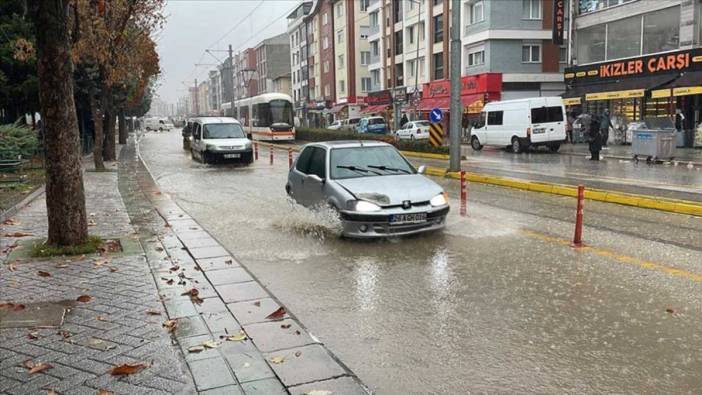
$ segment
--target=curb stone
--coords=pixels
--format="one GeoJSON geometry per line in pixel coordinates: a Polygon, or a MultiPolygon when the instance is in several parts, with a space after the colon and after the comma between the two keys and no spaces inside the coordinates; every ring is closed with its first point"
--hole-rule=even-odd
{"type": "Polygon", "coordinates": [[[30,204],[45,192],[45,185],[42,185],[36,189],[28,195],[20,202],[9,208],[0,214],[0,222],[3,222],[13,216],[17,213],[23,208],[30,204]]]}
{"type": "Polygon", "coordinates": [[[293,386],[304,384],[313,390],[318,383],[321,388],[335,388],[337,382],[344,388],[353,388],[353,393],[370,394],[369,390],[348,367],[344,364],[287,309],[281,318],[267,318],[275,306],[285,307],[253,274],[171,198],[160,191],[147,165],[138,153],[138,141],[133,144],[136,154],[134,160],[142,167],[150,185],[139,183],[144,193],[160,217],[167,234],[145,247],[154,260],[153,273],[162,296],[166,296],[164,302],[169,317],[192,328],[174,334],[184,353],[193,374],[198,391],[220,390],[230,393],[289,393],[293,386]],[[208,340],[221,342],[219,347],[193,355],[187,351],[194,344],[201,344],[208,340]],[[194,304],[190,298],[180,293],[190,288],[197,288],[203,301],[201,305],[194,304]],[[244,332],[249,339],[242,341],[222,341],[219,337],[235,335],[244,332]],[[174,264],[185,274],[184,287],[177,286],[178,274],[170,272],[174,264]],[[281,364],[270,361],[279,354],[287,356],[281,364]],[[292,364],[295,372],[316,372],[308,375],[291,374],[292,364]],[[210,369],[217,369],[221,374],[216,377],[212,375],[210,369]],[[174,285],[169,285],[161,279],[174,279],[174,285]],[[263,313],[256,310],[270,308],[263,313]],[[331,381],[343,377],[344,381],[331,381]]]}

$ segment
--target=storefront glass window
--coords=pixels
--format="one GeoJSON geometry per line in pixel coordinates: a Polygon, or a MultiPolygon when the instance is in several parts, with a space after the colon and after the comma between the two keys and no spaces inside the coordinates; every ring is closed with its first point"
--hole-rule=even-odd
{"type": "Polygon", "coordinates": [[[644,16],[643,49],[644,54],[674,50],[679,48],[680,14],[680,7],[672,7],[666,9],[650,13],[644,16]]]}
{"type": "Polygon", "coordinates": [[[603,24],[579,30],[577,33],[577,47],[578,61],[580,64],[584,64],[603,61],[605,60],[605,46],[606,26],[603,24]]]}
{"type": "Polygon", "coordinates": [[[612,22],[608,24],[607,41],[607,54],[606,59],[617,59],[635,56],[639,55],[641,50],[641,16],[636,16],[612,22]]]}

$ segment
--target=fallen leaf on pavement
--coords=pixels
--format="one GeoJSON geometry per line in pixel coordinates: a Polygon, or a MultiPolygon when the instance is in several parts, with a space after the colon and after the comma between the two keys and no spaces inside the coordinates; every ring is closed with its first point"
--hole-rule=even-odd
{"type": "Polygon", "coordinates": [[[4,303],[0,304],[0,309],[4,309],[14,311],[20,311],[24,309],[26,307],[22,304],[8,303],[4,303]]]}
{"type": "Polygon", "coordinates": [[[78,302],[85,303],[89,302],[92,298],[91,296],[87,295],[81,295],[76,299],[78,302]]]}
{"type": "Polygon", "coordinates": [[[252,304],[258,307],[262,306],[261,305],[261,302],[259,301],[257,301],[252,304]]]}
{"type": "Polygon", "coordinates": [[[286,311],[284,307],[280,307],[272,313],[267,316],[266,319],[280,319],[284,317],[286,313],[286,311]]]}
{"type": "Polygon", "coordinates": [[[189,348],[188,347],[188,352],[191,353],[198,353],[204,351],[205,348],[202,346],[193,346],[189,348]]]}
{"type": "Polygon", "coordinates": [[[224,263],[229,265],[233,264],[233,261],[231,260],[225,260],[224,263]]]}
{"type": "Polygon", "coordinates": [[[162,326],[170,333],[174,332],[177,327],[177,321],[173,320],[168,320],[164,322],[162,326]]]}
{"type": "Polygon", "coordinates": [[[291,326],[291,324],[281,324],[281,328],[284,329],[289,329],[291,326]]]}
{"type": "Polygon", "coordinates": [[[106,319],[102,316],[98,316],[97,315],[96,320],[101,321],[106,321],[106,319]]]}
{"type": "Polygon", "coordinates": [[[169,269],[172,272],[178,271],[181,268],[177,265],[174,266],[169,269]]]}
{"type": "Polygon", "coordinates": [[[198,271],[202,271],[202,270],[199,266],[195,266],[194,269],[194,270],[198,271]]]}
{"type": "Polygon", "coordinates": [[[3,225],[19,225],[20,223],[20,221],[10,218],[3,221],[3,225]]]}
{"type": "Polygon", "coordinates": [[[63,338],[67,338],[71,337],[71,333],[67,331],[59,331],[57,334],[62,336],[63,338]]]}
{"type": "Polygon", "coordinates": [[[9,265],[8,263],[8,269],[11,273],[12,272],[16,271],[16,267],[14,263],[10,263],[9,265]]]}
{"type": "Polygon", "coordinates": [[[109,271],[113,273],[118,271],[118,268],[114,267],[110,267],[109,270],[109,271]]]}
{"type": "Polygon", "coordinates": [[[671,308],[666,308],[666,312],[670,314],[675,314],[677,311],[675,309],[671,308]]]}
{"type": "Polygon", "coordinates": [[[51,274],[47,272],[43,271],[38,271],[37,275],[38,274],[41,277],[51,277],[51,274]]]}
{"type": "Polygon", "coordinates": [[[302,354],[302,352],[300,351],[298,351],[294,353],[295,357],[300,357],[302,354]]]}
{"type": "Polygon", "coordinates": [[[101,389],[100,391],[99,389],[98,395],[116,395],[115,392],[110,391],[101,389]]]}
{"type": "Polygon", "coordinates": [[[284,358],[282,357],[272,357],[270,360],[271,363],[276,364],[282,364],[284,362],[284,358]]]}
{"type": "Polygon", "coordinates": [[[58,395],[54,390],[50,389],[48,390],[47,391],[47,395],[58,395]]]}
{"type": "Polygon", "coordinates": [[[97,224],[93,219],[89,219],[87,225],[87,226],[92,227],[92,226],[96,226],[97,224]]]}
{"type": "Polygon", "coordinates": [[[32,369],[35,365],[35,363],[30,359],[26,359],[28,360],[23,361],[21,365],[23,367],[27,369],[32,369]]]}
{"type": "Polygon", "coordinates": [[[8,254],[12,252],[15,249],[19,247],[20,246],[16,244],[12,244],[2,249],[1,253],[4,254],[8,254]]]}
{"type": "Polygon", "coordinates": [[[134,374],[144,369],[149,367],[150,365],[143,363],[137,363],[133,364],[123,364],[115,367],[110,371],[111,375],[116,376],[121,376],[134,374]]]}
{"type": "Polygon", "coordinates": [[[148,315],[161,315],[162,313],[160,311],[154,310],[147,310],[146,313],[148,315]]]}
{"type": "Polygon", "coordinates": [[[297,330],[293,333],[296,335],[301,335],[301,332],[298,330],[297,330]]]}
{"type": "Polygon", "coordinates": [[[243,341],[247,339],[247,336],[242,330],[239,334],[227,336],[220,336],[220,338],[223,338],[227,340],[228,341],[243,341]]]}
{"type": "Polygon", "coordinates": [[[187,295],[190,296],[192,302],[198,304],[198,305],[203,303],[204,301],[199,296],[199,291],[195,288],[193,288],[181,294],[183,296],[187,295]]]}
{"type": "Polygon", "coordinates": [[[4,237],[13,238],[18,238],[32,236],[34,235],[32,233],[22,232],[15,232],[13,233],[8,233],[4,234],[4,237]]]}
{"type": "Polygon", "coordinates": [[[213,340],[210,340],[205,342],[204,341],[203,345],[205,348],[212,349],[219,347],[220,343],[217,342],[213,340]]]}
{"type": "Polygon", "coordinates": [[[38,332],[29,332],[27,336],[30,340],[34,340],[38,339],[38,332]]]}
{"type": "Polygon", "coordinates": [[[69,266],[68,264],[64,263],[63,264],[59,264],[55,266],[55,267],[59,269],[68,268],[69,266]]]}
{"type": "Polygon", "coordinates": [[[169,285],[173,285],[174,281],[173,279],[166,279],[162,278],[164,281],[165,279],[166,284],[169,285]]]}
{"type": "Polygon", "coordinates": [[[30,359],[26,360],[22,363],[23,367],[29,370],[29,375],[45,371],[46,370],[53,368],[53,366],[47,363],[41,362],[43,363],[36,363],[30,359]]]}
{"type": "Polygon", "coordinates": [[[165,251],[164,250],[164,248],[159,246],[154,249],[159,252],[165,251]]]}

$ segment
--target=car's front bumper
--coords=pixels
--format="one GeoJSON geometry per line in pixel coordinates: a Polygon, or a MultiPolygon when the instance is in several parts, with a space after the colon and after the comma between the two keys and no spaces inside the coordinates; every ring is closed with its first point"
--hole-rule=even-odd
{"type": "Polygon", "coordinates": [[[246,150],[208,150],[207,153],[208,159],[220,162],[232,161],[249,162],[253,160],[253,149],[248,149],[246,150]],[[228,155],[237,155],[238,153],[239,157],[237,158],[225,157],[228,155]]]}
{"type": "Polygon", "coordinates": [[[343,229],[343,236],[353,238],[372,238],[402,236],[425,232],[434,231],[442,229],[446,226],[446,217],[450,209],[448,205],[440,207],[434,208],[427,210],[413,210],[409,213],[427,212],[427,218],[426,222],[395,225],[391,225],[389,221],[392,214],[396,214],[395,212],[361,213],[342,211],[341,214],[343,229]]]}

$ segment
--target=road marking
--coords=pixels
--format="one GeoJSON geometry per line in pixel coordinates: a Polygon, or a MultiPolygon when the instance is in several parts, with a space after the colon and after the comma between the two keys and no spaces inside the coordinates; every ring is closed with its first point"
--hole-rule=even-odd
{"type": "MultiPolygon", "coordinates": [[[[666,274],[676,277],[681,277],[695,282],[702,283],[702,275],[691,272],[670,266],[650,261],[637,258],[606,249],[586,245],[575,250],[582,253],[590,253],[602,257],[614,260],[620,263],[638,267],[644,269],[666,274]]],[[[570,241],[527,229],[521,229],[522,233],[530,237],[566,246],[570,248],[570,241]]]]}

